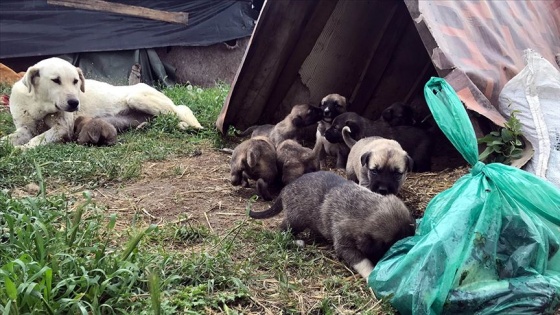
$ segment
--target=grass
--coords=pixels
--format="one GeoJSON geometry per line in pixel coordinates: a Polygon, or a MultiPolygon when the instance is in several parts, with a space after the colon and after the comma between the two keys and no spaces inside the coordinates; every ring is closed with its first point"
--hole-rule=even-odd
{"type": "MultiPolygon", "coordinates": [[[[352,277],[329,248],[313,245],[302,248],[295,246],[291,235],[267,228],[261,221],[249,220],[245,217],[232,223],[230,228],[220,234],[210,231],[206,225],[186,217],[171,223],[151,225],[136,219],[126,228],[118,228],[118,217],[93,201],[88,191],[100,186],[131,183],[140,175],[143,163],[197,154],[200,146],[222,147],[226,141],[214,131],[214,123],[229,89],[224,84],[210,89],[182,86],[163,91],[178,104],[188,104],[206,129],[198,132],[176,130],[176,116],[166,115],[154,119],[146,130],[131,131],[120,135],[118,144],[112,147],[84,147],[72,143],[47,145],[24,153],[7,145],[0,148],[0,314],[264,314],[329,314],[352,313],[369,314],[392,313],[385,303],[378,304],[360,277],[352,277]],[[12,195],[13,188],[36,182],[40,188],[37,194],[23,198],[12,195]],[[67,187],[64,193],[49,193],[50,186],[67,187]],[[71,188],[80,184],[79,195],[71,188]]],[[[14,130],[7,111],[0,111],[0,137],[14,130]]],[[[178,166],[170,170],[174,174],[182,174],[185,170],[178,166]]],[[[251,207],[254,199],[247,199],[247,207],[251,207]]]]}

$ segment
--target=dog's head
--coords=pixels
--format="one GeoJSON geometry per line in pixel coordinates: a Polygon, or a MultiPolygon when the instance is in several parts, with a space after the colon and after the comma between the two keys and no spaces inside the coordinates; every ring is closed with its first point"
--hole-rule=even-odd
{"type": "Polygon", "coordinates": [[[362,173],[368,178],[364,183],[369,190],[383,195],[392,194],[397,194],[406,178],[407,171],[412,170],[413,162],[412,158],[401,147],[396,141],[387,139],[377,139],[372,142],[371,149],[364,153],[361,157],[362,173]]]}
{"type": "Polygon", "coordinates": [[[347,101],[345,97],[338,94],[329,94],[322,99],[320,108],[322,109],[323,120],[330,123],[334,118],[342,113],[346,112],[347,106],[347,101]]]}
{"type": "Polygon", "coordinates": [[[394,103],[385,109],[381,114],[384,121],[385,121],[391,126],[411,126],[415,124],[414,111],[408,104],[398,102],[394,103]]]}
{"type": "Polygon", "coordinates": [[[45,109],[52,112],[60,111],[73,112],[79,110],[79,92],[85,92],[85,79],[82,71],[68,62],[59,58],[53,57],[41,61],[28,69],[22,79],[23,84],[28,88],[28,92],[32,94],[37,100],[43,103],[52,105],[54,107],[45,109]]]}
{"type": "Polygon", "coordinates": [[[289,115],[291,118],[293,125],[298,128],[305,127],[312,125],[316,123],[322,119],[322,111],[320,108],[305,104],[300,105],[295,105],[292,109],[289,115]]]}
{"type": "Polygon", "coordinates": [[[276,155],[276,151],[270,140],[266,137],[258,136],[244,141],[235,148],[232,154],[232,158],[230,163],[231,173],[231,181],[232,185],[236,186],[243,183],[243,173],[247,174],[250,178],[254,179],[263,178],[266,182],[271,182],[275,179],[277,174],[276,155]]]}
{"type": "Polygon", "coordinates": [[[326,139],[332,143],[344,143],[342,135],[342,130],[345,126],[349,126],[351,131],[350,134],[352,138],[356,139],[360,131],[360,127],[358,121],[360,116],[356,113],[352,112],[346,112],[342,113],[333,119],[331,126],[326,130],[324,134],[326,139]]]}

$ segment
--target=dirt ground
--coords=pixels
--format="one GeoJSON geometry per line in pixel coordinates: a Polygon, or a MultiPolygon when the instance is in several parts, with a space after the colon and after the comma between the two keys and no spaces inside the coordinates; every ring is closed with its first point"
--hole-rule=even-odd
{"type": "MultiPolygon", "coordinates": [[[[230,155],[213,148],[202,148],[200,154],[194,156],[177,158],[160,162],[149,162],[144,164],[142,174],[139,179],[131,182],[115,184],[93,190],[92,195],[93,199],[98,205],[105,206],[110,213],[118,213],[118,225],[127,225],[139,218],[148,223],[162,223],[188,219],[207,225],[211,232],[220,234],[233,226],[237,220],[246,215],[249,198],[255,194],[254,186],[249,188],[230,185],[229,166],[230,155]]],[[[454,181],[467,172],[467,167],[444,168],[436,172],[424,173],[409,173],[400,195],[416,217],[420,217],[430,199],[438,193],[450,187],[454,181]]],[[[259,210],[266,209],[270,202],[266,202],[261,199],[252,205],[259,210]]],[[[276,226],[278,220],[267,220],[266,225],[276,226]]],[[[342,175],[342,170],[332,170],[342,175]]]]}

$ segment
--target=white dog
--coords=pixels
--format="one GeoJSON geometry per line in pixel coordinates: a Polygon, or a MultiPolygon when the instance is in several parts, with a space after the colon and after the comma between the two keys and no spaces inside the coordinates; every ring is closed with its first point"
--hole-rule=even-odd
{"type": "Polygon", "coordinates": [[[162,93],[151,87],[142,83],[130,86],[116,86],[93,80],[86,80],[81,70],[63,59],[57,58],[50,58],[41,61],[28,69],[23,78],[14,84],[10,98],[10,111],[16,128],[15,132],[2,139],[11,141],[13,145],[24,149],[31,148],[44,144],[68,140],[72,138],[74,126],[74,119],[79,116],[86,116],[94,118],[103,117],[120,130],[130,126],[136,126],[145,121],[149,118],[164,113],[176,113],[180,120],[178,128],[183,129],[190,127],[201,129],[202,127],[190,109],[184,105],[176,105],[162,93]]]}

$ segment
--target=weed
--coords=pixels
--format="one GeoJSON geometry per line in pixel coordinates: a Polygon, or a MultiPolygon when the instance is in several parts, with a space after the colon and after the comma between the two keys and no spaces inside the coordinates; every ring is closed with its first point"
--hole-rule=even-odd
{"type": "Polygon", "coordinates": [[[486,149],[479,155],[479,160],[487,162],[487,163],[496,162],[510,165],[514,160],[519,159],[522,155],[523,144],[521,138],[521,124],[515,115],[517,111],[513,111],[510,117],[503,127],[498,131],[493,131],[483,137],[478,139],[478,143],[486,144],[486,149]]]}

